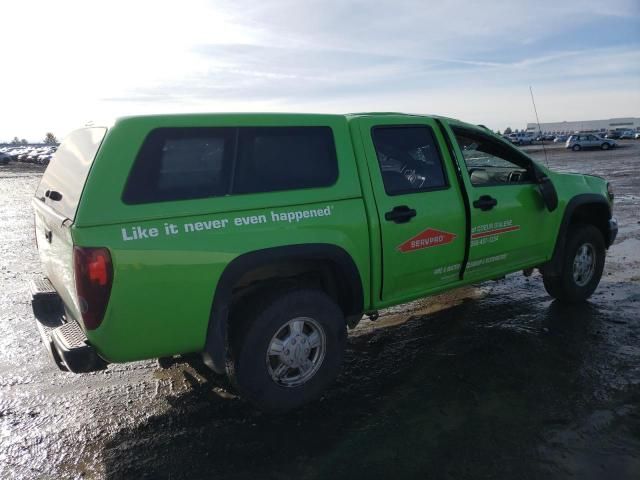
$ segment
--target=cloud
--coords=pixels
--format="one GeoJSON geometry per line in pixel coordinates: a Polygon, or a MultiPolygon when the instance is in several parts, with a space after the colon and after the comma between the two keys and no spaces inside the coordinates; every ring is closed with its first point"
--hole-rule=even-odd
{"type": "MultiPolygon", "coordinates": [[[[3,35],[14,43],[3,52],[3,60],[10,69],[0,90],[0,140],[17,134],[39,136],[52,128],[61,136],[65,130],[90,118],[136,113],[237,110],[345,111],[385,109],[472,114],[473,120],[502,128],[501,115],[513,125],[530,120],[528,85],[564,106],[563,96],[583,91],[591,99],[581,113],[591,116],[636,115],[640,105],[632,103],[640,81],[640,3],[635,0],[497,1],[472,3],[461,0],[424,1],[338,0],[213,1],[195,0],[186,6],[167,1],[113,1],[101,11],[83,1],[55,2],[25,0],[10,2],[4,11],[6,18],[29,18],[29,30],[19,21],[3,23],[3,35]],[[483,116],[495,118],[494,125],[483,116]]],[[[548,115],[561,116],[563,111],[549,103],[548,115]]]]}
{"type": "Polygon", "coordinates": [[[590,50],[587,56],[581,51],[563,51],[535,56],[512,62],[474,62],[451,59],[427,58],[326,49],[309,50],[301,47],[275,47],[234,44],[199,46],[196,50],[206,64],[209,58],[215,59],[214,65],[196,75],[181,78],[179,82],[141,89],[129,97],[121,97],[120,101],[147,101],[177,98],[214,101],[219,99],[240,98],[266,101],[274,98],[291,105],[329,98],[370,98],[376,95],[394,94],[400,97],[422,92],[471,87],[478,89],[490,89],[519,87],[524,93],[531,84],[539,86],[560,85],[574,89],[588,85],[596,89],[599,83],[632,85],[640,76],[640,50],[614,49],[590,50]]]}

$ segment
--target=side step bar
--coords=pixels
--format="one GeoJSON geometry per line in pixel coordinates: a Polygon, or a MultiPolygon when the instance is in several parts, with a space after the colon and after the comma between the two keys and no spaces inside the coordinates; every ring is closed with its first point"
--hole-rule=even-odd
{"type": "Polygon", "coordinates": [[[32,305],[37,326],[44,344],[52,360],[61,370],[76,373],[81,373],[102,370],[107,367],[107,362],[100,358],[94,348],[90,345],[84,332],[75,320],[67,319],[62,301],[47,277],[31,281],[30,287],[32,298],[32,305]]]}

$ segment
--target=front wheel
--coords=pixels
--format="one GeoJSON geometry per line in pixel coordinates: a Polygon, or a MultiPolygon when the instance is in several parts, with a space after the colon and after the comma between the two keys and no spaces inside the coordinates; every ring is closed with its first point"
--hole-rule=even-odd
{"type": "Polygon", "coordinates": [[[330,297],[320,290],[310,289],[294,289],[278,293],[265,294],[248,306],[240,309],[232,315],[230,351],[227,373],[243,397],[265,410],[274,411],[285,411],[298,407],[319,397],[338,374],[342,363],[346,341],[346,324],[342,311],[330,297]]]}
{"type": "Polygon", "coordinates": [[[604,267],[606,251],[602,233],[594,225],[577,225],[570,228],[564,249],[565,257],[562,263],[562,268],[559,275],[543,275],[543,280],[546,291],[554,298],[567,303],[576,303],[584,301],[592,295],[599,283],[604,267]]]}
{"type": "Polygon", "coordinates": [[[581,150],[581,146],[577,144],[575,145],[573,145],[572,150],[577,152],[581,150]]]}
{"type": "Polygon", "coordinates": [[[610,147],[609,143],[606,143],[606,142],[602,144],[601,147],[602,150],[608,150],[610,147]]]}

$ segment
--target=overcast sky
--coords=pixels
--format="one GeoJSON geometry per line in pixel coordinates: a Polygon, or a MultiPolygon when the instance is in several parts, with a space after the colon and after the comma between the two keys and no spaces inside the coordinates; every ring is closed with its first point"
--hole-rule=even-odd
{"type": "Polygon", "coordinates": [[[447,115],[499,129],[521,128],[534,118],[528,87],[532,84],[541,121],[581,120],[640,115],[640,0],[432,1],[264,0],[200,1],[84,1],[11,0],[3,3],[0,33],[0,142],[16,136],[39,141],[48,130],[61,137],[77,126],[127,114],[202,111],[307,111],[314,112],[401,111],[447,115]]]}

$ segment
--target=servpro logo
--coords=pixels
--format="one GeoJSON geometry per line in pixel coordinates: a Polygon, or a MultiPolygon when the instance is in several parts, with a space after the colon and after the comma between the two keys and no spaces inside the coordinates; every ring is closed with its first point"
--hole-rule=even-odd
{"type": "Polygon", "coordinates": [[[455,234],[434,229],[429,228],[404,242],[397,247],[397,250],[403,253],[422,249],[426,248],[439,246],[451,243],[456,238],[455,234]]]}

